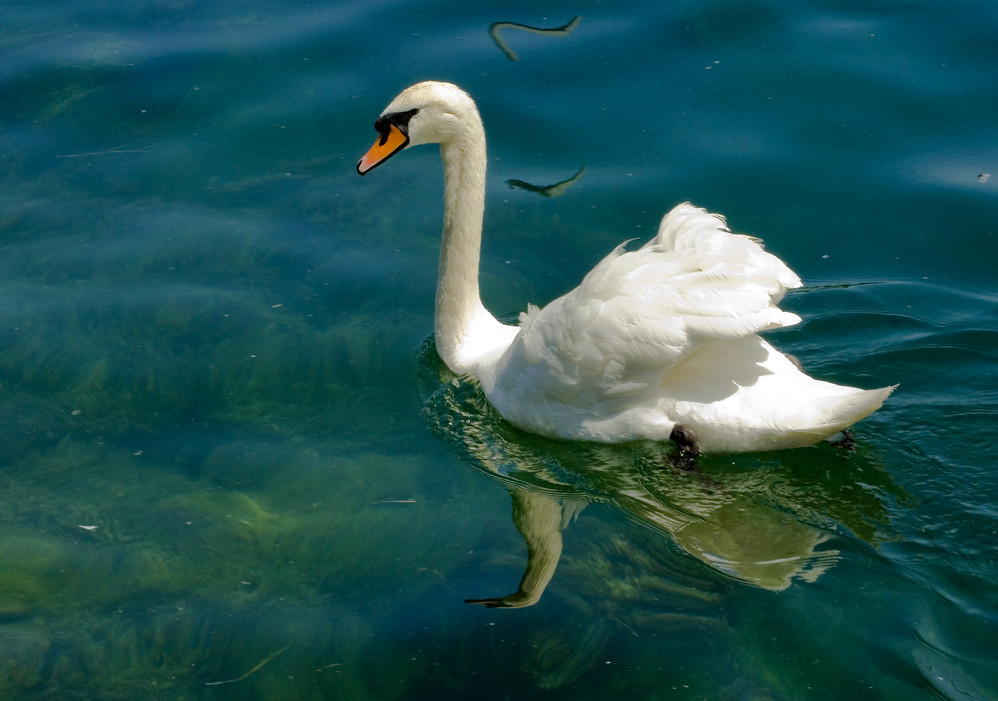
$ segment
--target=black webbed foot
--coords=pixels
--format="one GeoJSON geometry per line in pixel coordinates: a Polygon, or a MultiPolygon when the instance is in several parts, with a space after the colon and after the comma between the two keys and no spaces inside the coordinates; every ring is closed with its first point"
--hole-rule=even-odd
{"type": "Polygon", "coordinates": [[[694,428],[677,423],[670,435],[670,440],[676,444],[677,452],[669,458],[673,464],[683,470],[692,470],[696,468],[697,459],[700,454],[699,440],[694,428]]]}
{"type": "Polygon", "coordinates": [[[676,451],[662,457],[663,467],[667,467],[675,472],[685,474],[698,479],[707,493],[724,490],[724,486],[716,481],[700,469],[698,465],[698,459],[700,455],[699,439],[693,427],[682,425],[676,425],[670,435],[670,440],[676,444],[676,451]]]}
{"type": "Polygon", "coordinates": [[[842,438],[830,444],[839,449],[851,453],[856,451],[856,444],[853,435],[849,429],[844,429],[842,432],[842,438]]]}

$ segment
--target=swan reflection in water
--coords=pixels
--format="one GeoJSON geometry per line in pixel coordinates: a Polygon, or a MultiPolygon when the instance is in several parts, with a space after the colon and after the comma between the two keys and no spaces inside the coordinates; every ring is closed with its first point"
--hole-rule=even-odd
{"type": "Polygon", "coordinates": [[[536,604],[553,578],[563,550],[562,531],[590,503],[608,503],[619,509],[626,518],[660,533],[715,572],[749,585],[773,591],[784,590],[795,581],[813,582],[835,564],[840,552],[830,544],[838,527],[873,545],[891,538],[884,494],[905,502],[907,497],[891,480],[889,474],[860,453],[849,454],[829,445],[762,456],[724,456],[691,470],[674,467],[661,443],[641,442],[622,446],[549,440],[520,431],[500,418],[473,381],[455,376],[442,364],[429,339],[420,352],[423,413],[433,433],[447,442],[477,468],[504,483],[512,497],[513,522],[527,545],[527,564],[518,589],[511,594],[466,600],[490,607],[518,608],[536,604]],[[853,488],[860,474],[869,488],[853,488]]]}

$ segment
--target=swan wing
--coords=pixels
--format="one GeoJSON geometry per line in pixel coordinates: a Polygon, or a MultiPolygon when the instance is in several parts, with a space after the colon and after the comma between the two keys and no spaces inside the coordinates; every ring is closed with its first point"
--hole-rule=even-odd
{"type": "MultiPolygon", "coordinates": [[[[520,331],[496,367],[494,401],[505,416],[503,403],[530,412],[526,397],[535,397],[534,406],[556,403],[589,413],[599,404],[599,413],[612,413],[617,402],[623,407],[639,402],[639,395],[658,392],[664,379],[703,345],[720,340],[741,338],[764,330],[799,323],[799,317],[776,306],[788,288],[801,286],[800,279],[779,259],[764,251],[758,239],[729,232],[722,218],[685,203],[671,210],[663,219],[657,236],[634,252],[618,247],[599,263],[575,289],[541,309],[531,306],[520,318],[520,331]]],[[[522,420],[538,431],[537,420],[522,420]]]]}

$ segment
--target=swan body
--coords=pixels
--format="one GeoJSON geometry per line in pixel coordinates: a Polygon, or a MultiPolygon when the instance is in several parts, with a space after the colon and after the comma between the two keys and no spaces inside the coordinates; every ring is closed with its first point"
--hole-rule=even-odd
{"type": "Polygon", "coordinates": [[[455,373],[476,376],[489,400],[506,420],[526,430],[550,437],[607,442],[669,439],[677,425],[693,429],[704,452],[736,452],[791,448],[814,444],[841,431],[879,408],[895,387],[865,390],[814,380],[757,334],[762,331],[798,323],[801,318],[776,306],[788,288],[800,287],[801,281],[781,260],[765,252],[757,239],[729,232],[722,217],[684,203],[666,214],[655,237],[637,250],[614,249],[573,290],[540,309],[531,304],[515,326],[498,322],[480,302],[478,275],[484,205],[486,160],[484,128],[474,101],[455,85],[424,81],[405,90],[388,105],[375,124],[381,136],[356,166],[362,176],[400,150],[423,143],[440,143],[445,179],[445,209],[435,310],[435,340],[440,357],[455,373]]]}

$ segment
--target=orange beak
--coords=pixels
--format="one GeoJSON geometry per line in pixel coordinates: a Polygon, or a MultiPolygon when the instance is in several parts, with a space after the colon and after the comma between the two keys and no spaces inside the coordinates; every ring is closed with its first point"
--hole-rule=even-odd
{"type": "Polygon", "coordinates": [[[364,175],[371,170],[405,147],[409,142],[409,137],[402,132],[399,128],[392,124],[389,128],[372,146],[357,164],[357,170],[360,175],[364,175]]]}

